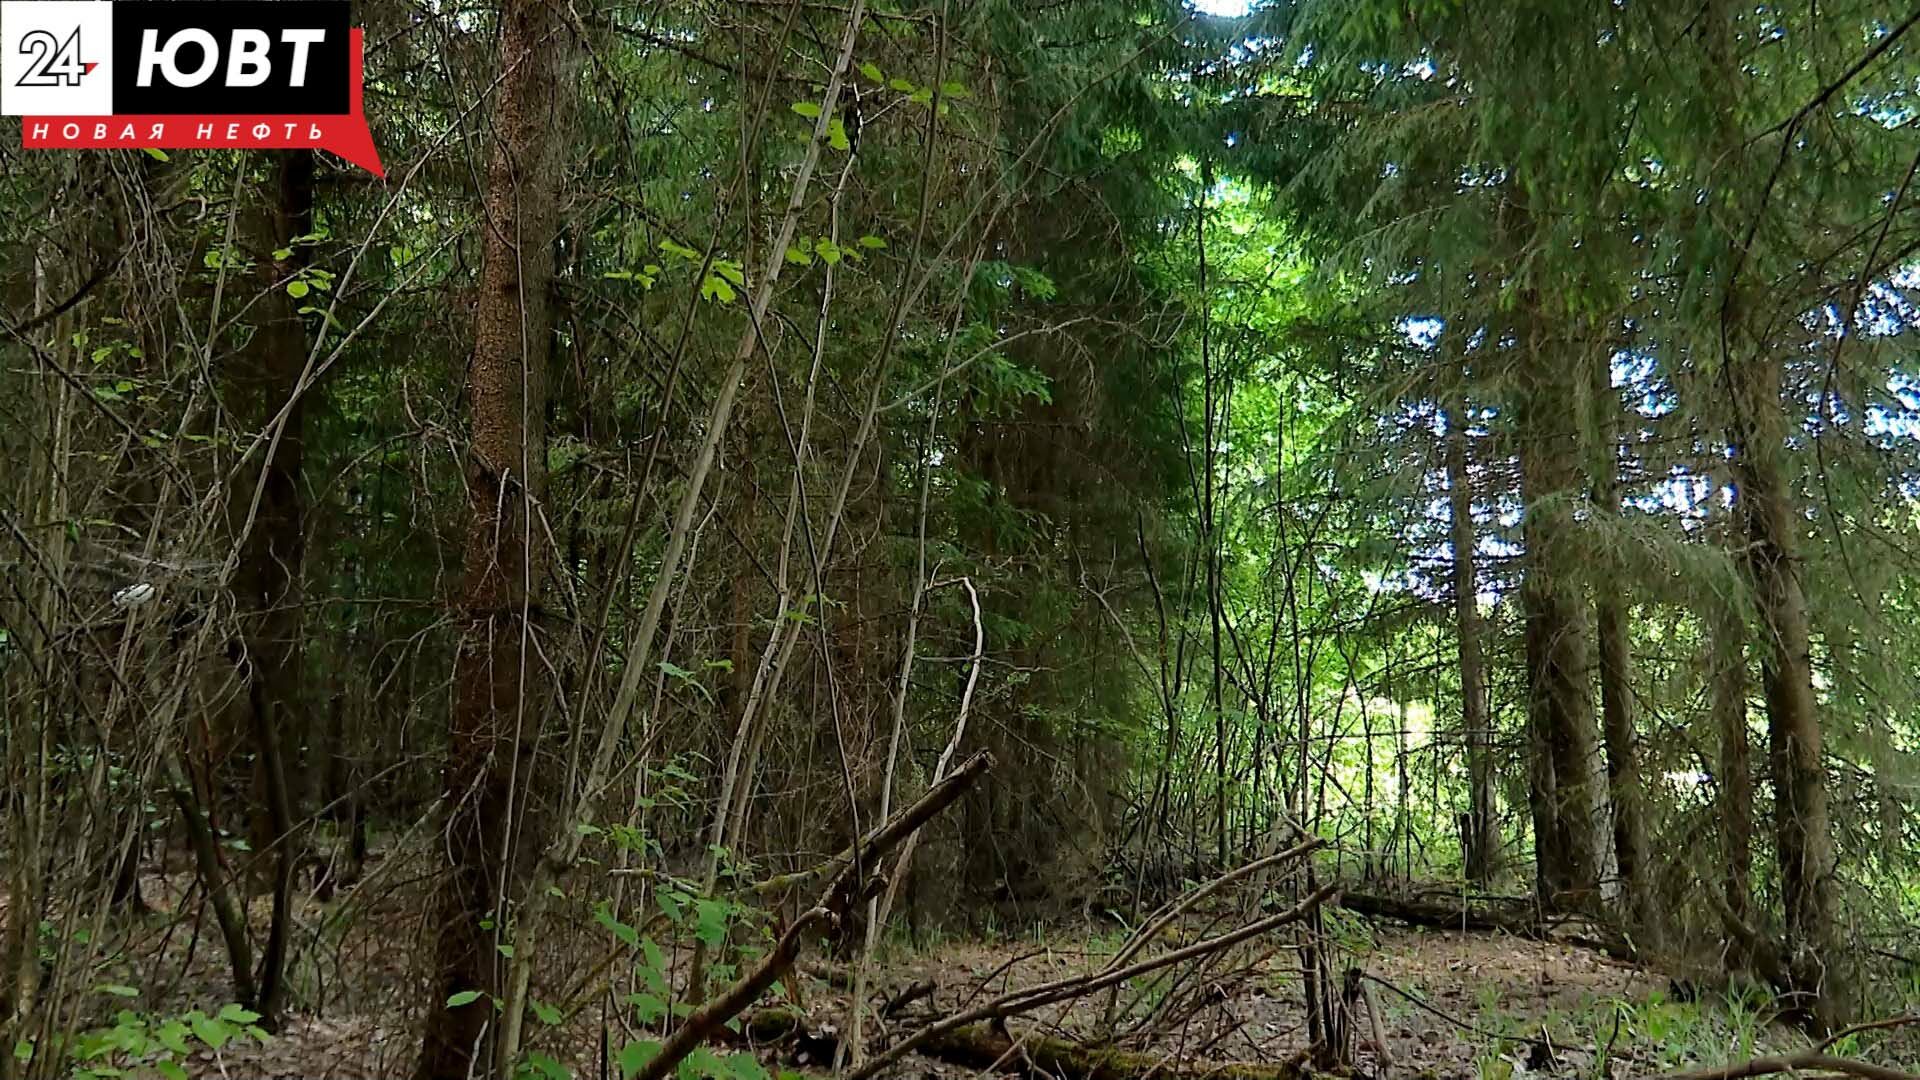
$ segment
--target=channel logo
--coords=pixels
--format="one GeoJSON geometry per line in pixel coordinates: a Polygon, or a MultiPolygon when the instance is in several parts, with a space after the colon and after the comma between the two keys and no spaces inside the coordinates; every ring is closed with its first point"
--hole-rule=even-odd
{"type": "Polygon", "coordinates": [[[362,111],[362,30],[351,26],[349,0],[0,0],[0,114],[22,116],[22,146],[31,149],[160,148],[324,148],[377,174],[384,174],[362,111]]]}

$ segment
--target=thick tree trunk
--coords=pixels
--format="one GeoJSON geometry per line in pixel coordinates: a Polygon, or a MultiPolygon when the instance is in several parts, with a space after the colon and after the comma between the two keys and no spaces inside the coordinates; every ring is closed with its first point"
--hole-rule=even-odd
{"type": "Polygon", "coordinates": [[[1529,350],[1526,388],[1519,410],[1525,564],[1521,593],[1525,613],[1529,711],[1539,731],[1536,753],[1544,752],[1551,768],[1549,829],[1535,838],[1542,878],[1547,888],[1545,900],[1557,906],[1588,907],[1597,899],[1600,857],[1597,844],[1596,743],[1590,686],[1585,595],[1576,575],[1572,507],[1582,490],[1578,465],[1579,427],[1569,366],[1544,352],[1536,342],[1529,350]]]}
{"type": "Polygon", "coordinates": [[[1477,600],[1476,533],[1472,517],[1472,491],[1466,452],[1466,411],[1462,397],[1448,407],[1445,457],[1449,490],[1453,560],[1453,593],[1462,697],[1461,720],[1468,764],[1470,805],[1463,836],[1465,874],[1470,881],[1483,884],[1493,877],[1498,836],[1494,820],[1494,778],[1485,671],[1477,600]]]}
{"type": "Polygon", "coordinates": [[[512,911],[527,864],[544,849],[546,823],[525,797],[549,682],[531,641],[543,624],[540,594],[550,559],[536,522],[546,477],[545,423],[556,222],[566,125],[574,89],[569,59],[574,49],[565,6],[554,0],[501,0],[500,75],[491,129],[496,134],[484,198],[483,255],[467,381],[472,437],[467,462],[468,520],[457,614],[463,629],[455,669],[445,784],[450,872],[440,889],[436,967],[417,1078],[449,1080],[507,1072],[512,1063],[493,1061],[487,1004],[451,1007],[448,999],[467,990],[507,997],[500,945],[508,945],[512,911]]]}
{"type": "Polygon", "coordinates": [[[268,191],[249,217],[247,242],[261,296],[252,309],[261,321],[226,373],[227,402],[244,434],[266,438],[257,469],[239,469],[228,497],[228,512],[240,550],[233,581],[243,646],[247,712],[255,745],[256,847],[272,854],[272,915],[252,1003],[269,1028],[276,1023],[284,1000],[284,968],[290,933],[293,872],[299,856],[294,828],[296,801],[288,788],[297,768],[287,759],[302,743],[301,573],[304,555],[303,436],[304,403],[299,383],[307,358],[307,335],[285,286],[304,263],[292,239],[312,230],[313,154],[306,149],[275,155],[268,191]]]}
{"type": "Polygon", "coordinates": [[[1822,737],[1813,694],[1808,608],[1796,559],[1798,510],[1785,459],[1786,416],[1781,401],[1781,369],[1762,357],[1731,362],[1726,375],[1733,388],[1735,469],[1747,532],[1746,560],[1761,618],[1763,683],[1768,716],[1770,764],[1775,793],[1774,829],[1786,920],[1788,970],[1799,990],[1812,996],[1815,1021],[1828,1026],[1838,1023],[1846,1012],[1845,978],[1830,970],[1840,955],[1834,920],[1834,855],[1822,752],[1822,737]]]}

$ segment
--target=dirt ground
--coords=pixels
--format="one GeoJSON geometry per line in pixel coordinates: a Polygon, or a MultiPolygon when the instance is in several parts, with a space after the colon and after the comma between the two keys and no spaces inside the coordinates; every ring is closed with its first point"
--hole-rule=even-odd
{"type": "MultiPolygon", "coordinates": [[[[1675,1011],[1668,978],[1573,944],[1372,924],[1335,913],[1326,925],[1336,979],[1357,968],[1368,991],[1354,1007],[1354,1073],[1372,1077],[1513,1080],[1533,1074],[1596,1077],[1603,1045],[1609,1077],[1645,1076],[1690,1060],[1726,1060],[1748,1050],[1730,1037],[1718,1048],[1715,1025],[1695,1019],[1664,1029],[1649,1020],[1675,1011]],[[1379,1046],[1363,1006],[1369,996],[1378,1010],[1379,1046]],[[1686,1046],[1659,1044],[1685,1036],[1686,1046]]],[[[408,1018],[421,1002],[422,943],[431,938],[424,887],[393,876],[326,906],[308,904],[301,919],[299,1000],[328,1002],[299,1011],[264,1045],[233,1043],[189,1062],[191,1076],[339,1080],[406,1076],[419,1039],[408,1018]]],[[[1118,1045],[1173,1061],[1280,1063],[1306,1045],[1299,950],[1290,932],[1254,942],[1229,968],[1190,973],[1175,981],[1137,979],[1112,996],[1095,996],[1009,1022],[1010,1035],[1032,1032],[1080,1040],[1102,1030],[1119,1034],[1118,1045]],[[1194,1008],[1154,1012],[1155,994],[1194,1004],[1194,1008]]],[[[1122,937],[1110,926],[1063,927],[988,940],[948,940],[884,949],[870,999],[878,1007],[918,983],[936,987],[886,1021],[868,1021],[869,1045],[885,1045],[927,1020],[1005,991],[1097,968],[1110,960],[1122,937]]],[[[156,913],[125,930],[127,949],[110,976],[171,972],[167,986],[142,986],[138,1007],[160,1016],[197,1008],[214,1011],[231,996],[213,925],[163,914],[198,906],[182,902],[191,876],[148,877],[143,891],[156,913]]],[[[769,1070],[824,1075],[833,1039],[844,1029],[848,1000],[844,967],[810,956],[802,965],[798,997],[808,1035],[758,1049],[769,1070]]],[[[607,992],[553,1028],[539,1028],[536,1045],[571,1065],[577,1077],[601,1077],[601,1045],[617,1047],[636,1035],[607,992]]],[[[932,1058],[908,1057],[892,1073],[904,1077],[956,1077],[976,1071],[932,1058]]],[[[608,958],[604,948],[569,957],[555,982],[577,986],[608,958]]],[[[1181,928],[1173,942],[1151,944],[1145,954],[1223,929],[1221,916],[1181,928]]],[[[263,897],[249,913],[264,925],[263,897]]]]}

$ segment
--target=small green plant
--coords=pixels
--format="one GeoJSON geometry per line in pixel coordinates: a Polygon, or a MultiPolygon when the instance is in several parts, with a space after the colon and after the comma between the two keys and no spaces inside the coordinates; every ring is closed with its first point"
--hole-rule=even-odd
{"type": "MultiPolygon", "coordinates": [[[[136,1070],[150,1070],[169,1080],[186,1080],[188,1074],[183,1063],[201,1045],[217,1053],[229,1045],[268,1041],[269,1035],[257,1025],[259,1015],[237,1004],[227,1004],[211,1015],[198,1009],[164,1020],[128,1009],[117,1012],[112,1023],[81,1032],[65,1048],[72,1080],[98,1080],[126,1075],[136,1070]]],[[[31,1062],[40,1048],[35,1043],[23,1039],[13,1047],[13,1057],[23,1065],[31,1062]]],[[[118,997],[135,997],[139,991],[132,987],[113,985],[99,987],[99,992],[118,997]]]]}

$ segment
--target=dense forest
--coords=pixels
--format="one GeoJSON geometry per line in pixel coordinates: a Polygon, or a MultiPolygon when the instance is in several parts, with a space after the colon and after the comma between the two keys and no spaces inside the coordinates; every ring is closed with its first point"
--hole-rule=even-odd
{"type": "Polygon", "coordinates": [[[1914,1080],[1920,1031],[1920,10],[1898,0],[1253,0],[419,0],[353,4],[383,178],[315,151],[0,151],[0,1076],[604,1077],[1023,1076],[1086,1080],[1831,1074],[1914,1080]]]}

